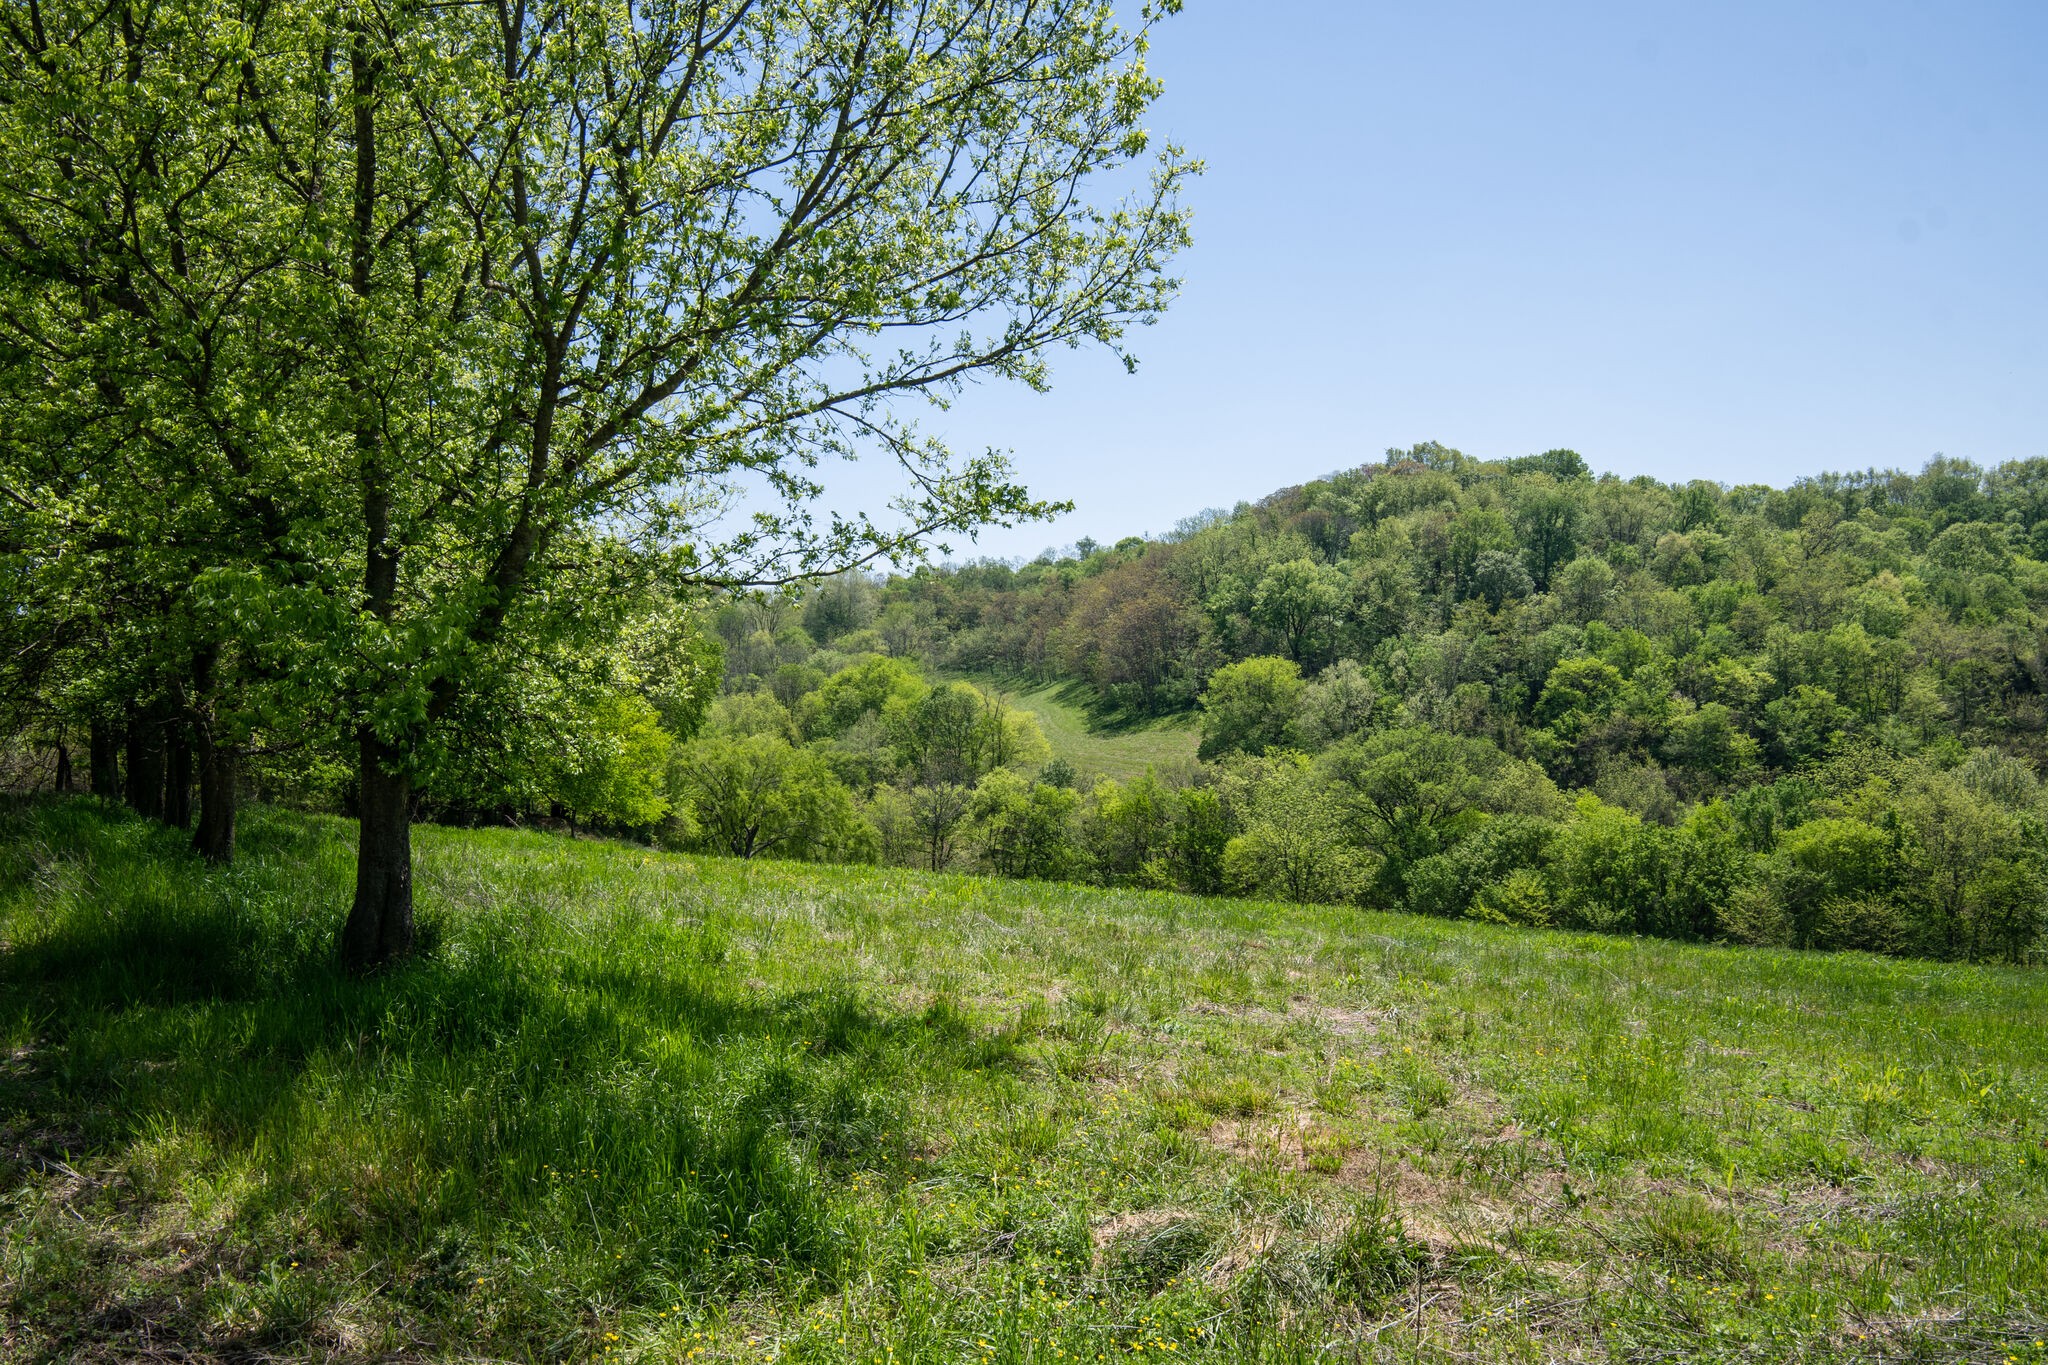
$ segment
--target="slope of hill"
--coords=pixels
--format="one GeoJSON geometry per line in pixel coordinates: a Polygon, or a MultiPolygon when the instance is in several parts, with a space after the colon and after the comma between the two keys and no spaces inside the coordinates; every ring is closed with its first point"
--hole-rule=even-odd
{"type": "Polygon", "coordinates": [[[1630,941],[1312,907],[862,868],[705,859],[535,834],[422,829],[418,862],[432,952],[366,984],[339,978],[327,960],[353,850],[347,822],[257,811],[238,867],[212,873],[179,851],[177,834],[87,802],[9,808],[0,835],[0,1086],[6,1201],[0,1281],[9,1359],[412,1358],[1040,1362],[1152,1355],[1201,1360],[1894,1359],[2039,1360],[2048,1298],[2047,975],[2020,969],[1630,941]]]}
{"type": "Polygon", "coordinates": [[[1083,690],[1072,684],[1022,682],[1017,684],[984,676],[971,678],[1035,717],[1053,755],[1067,761],[1081,777],[1106,777],[1128,782],[1150,769],[1164,771],[1194,763],[1200,738],[1198,727],[1187,717],[1121,719],[1120,723],[1104,724],[1074,694],[1083,690]]]}
{"type": "Polygon", "coordinates": [[[871,837],[840,839],[815,855],[1413,910],[1446,918],[1958,959],[2048,959],[2048,650],[2048,460],[1815,475],[1779,488],[1596,475],[1570,450],[1492,461],[1427,443],[1236,508],[1191,519],[1162,539],[1080,544],[1024,564],[984,562],[816,585],[800,600],[734,599],[716,612],[725,686],[709,730],[790,735],[840,775],[871,837]],[[931,675],[1016,679],[1057,749],[1110,745],[1091,766],[1116,777],[1136,776],[1138,746],[1192,737],[1137,724],[1171,718],[1199,729],[1195,763],[1176,752],[1156,783],[1091,788],[1086,759],[1034,787],[1000,767],[1032,745],[966,742],[981,694],[936,692],[901,674],[915,664],[931,675]],[[1133,729],[1103,736],[1052,704],[1078,695],[1133,729]]]}

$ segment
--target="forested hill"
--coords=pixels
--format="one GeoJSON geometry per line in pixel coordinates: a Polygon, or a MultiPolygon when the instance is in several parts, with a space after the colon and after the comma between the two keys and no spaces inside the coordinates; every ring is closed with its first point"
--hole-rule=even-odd
{"type": "MultiPolygon", "coordinates": [[[[1112,706],[1145,713],[1192,708],[1217,667],[1254,657],[1284,658],[1311,679],[1335,670],[1370,687],[1374,712],[1491,740],[1536,758],[1560,781],[1637,794],[1663,787],[1679,800],[1740,777],[1796,767],[1846,738],[1873,738],[1903,752],[1988,745],[2038,759],[2048,721],[2042,631],[2048,586],[2048,459],[1984,469],[1939,458],[1920,473],[1821,474],[1782,488],[1594,477],[1573,451],[1487,462],[1429,443],[1366,466],[1186,522],[1161,541],[1134,538],[1016,567],[991,562],[923,573],[888,584],[873,620],[877,644],[955,667],[1088,681],[1112,706]]],[[[834,615],[823,601],[804,620],[831,633],[834,615]]],[[[1318,714],[1307,738],[1330,730],[1318,714]]]]}
{"type": "Polygon", "coordinates": [[[1939,457],[1921,471],[1815,475],[1780,488],[1598,476],[1571,450],[1493,462],[1430,443],[1233,509],[1190,518],[1166,538],[1081,546],[1025,564],[975,563],[876,582],[842,578],[788,607],[738,603],[721,616],[728,694],[780,694],[803,744],[802,700],[831,669],[870,653],[921,664],[927,674],[1073,683],[1108,721],[1191,711],[1201,719],[1201,766],[1160,775],[1159,828],[1112,856],[1100,797],[1084,793],[1067,860],[1028,870],[1399,905],[1453,915],[1954,955],[2029,955],[2038,943],[2042,808],[2036,786],[2048,720],[2048,459],[1987,468],[1939,457]],[[1220,802],[1214,857],[1188,846],[1197,792],[1220,802]]]}

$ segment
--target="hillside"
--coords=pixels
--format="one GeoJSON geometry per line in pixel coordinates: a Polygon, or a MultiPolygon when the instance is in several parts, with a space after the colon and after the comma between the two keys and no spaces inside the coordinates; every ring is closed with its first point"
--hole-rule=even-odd
{"type": "Polygon", "coordinates": [[[1200,737],[1198,727],[1188,717],[1102,719],[1085,704],[1085,688],[1055,683],[1005,684],[1004,679],[970,678],[997,692],[1036,720],[1052,755],[1069,763],[1081,778],[1106,777],[1125,782],[1140,777],[1149,769],[1165,771],[1190,766],[1195,760],[1200,737]]]}
{"type": "Polygon", "coordinates": [[[335,819],[253,811],[236,867],[209,871],[164,827],[83,801],[8,807],[0,840],[0,1115],[4,1115],[3,1355],[22,1360],[365,1358],[1036,1362],[1155,1355],[1198,1360],[2043,1360],[2048,1300],[2048,976],[2019,968],[1697,946],[1188,895],[682,855],[512,831],[418,830],[424,955],[361,983],[331,969],[333,927],[347,901],[354,826],[335,819]]]}
{"type": "MultiPolygon", "coordinates": [[[[704,733],[804,747],[837,775],[847,815],[802,855],[1416,911],[1441,917],[1739,943],[2030,962],[2048,956],[2048,651],[2048,460],[1818,474],[1777,487],[1596,476],[1572,450],[1490,460],[1430,443],[1187,522],[1167,536],[1051,551],[1029,563],[972,562],[875,581],[846,575],[790,600],[739,598],[712,615],[724,672],[704,733]],[[928,687],[923,678],[1005,679],[1011,702],[964,684],[928,687]],[[1044,738],[1005,731],[1008,704],[1026,711],[1044,738]]],[[[717,812],[736,779],[692,783],[677,804],[717,812]]]]}

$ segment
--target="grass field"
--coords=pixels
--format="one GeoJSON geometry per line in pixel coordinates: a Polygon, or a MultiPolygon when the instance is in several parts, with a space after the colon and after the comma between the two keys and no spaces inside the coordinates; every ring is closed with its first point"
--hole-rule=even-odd
{"type": "Polygon", "coordinates": [[[1005,696],[1020,709],[1030,712],[1037,720],[1054,755],[1066,759],[1080,774],[1126,780],[1142,775],[1148,767],[1162,770],[1193,761],[1201,738],[1193,717],[1179,716],[1144,722],[1105,723],[1093,716],[1074,684],[1015,683],[977,675],[970,679],[1005,696]]]}
{"type": "Polygon", "coordinates": [[[1359,912],[868,870],[709,860],[529,833],[419,831],[419,891],[432,952],[368,984],[338,978],[328,952],[352,868],[350,824],[257,810],[238,866],[212,873],[180,852],[180,836],[82,802],[8,808],[0,834],[1,1353],[13,1360],[368,1358],[862,1362],[1772,1360],[2048,1361],[2048,973],[1510,931],[1359,912]]]}

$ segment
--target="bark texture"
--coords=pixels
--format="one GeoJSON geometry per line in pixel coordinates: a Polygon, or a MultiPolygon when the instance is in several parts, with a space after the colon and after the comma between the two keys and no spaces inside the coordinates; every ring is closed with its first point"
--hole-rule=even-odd
{"type": "Polygon", "coordinates": [[[370,733],[360,738],[359,843],[355,898],[341,936],[342,963],[347,970],[361,975],[389,964],[409,953],[415,940],[410,848],[411,784],[396,762],[398,754],[370,733]]]}
{"type": "Polygon", "coordinates": [[[197,728],[199,796],[198,822],[194,832],[193,849],[205,859],[216,864],[232,862],[235,847],[240,753],[231,745],[218,742],[205,727],[197,728]]]}

